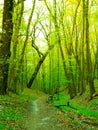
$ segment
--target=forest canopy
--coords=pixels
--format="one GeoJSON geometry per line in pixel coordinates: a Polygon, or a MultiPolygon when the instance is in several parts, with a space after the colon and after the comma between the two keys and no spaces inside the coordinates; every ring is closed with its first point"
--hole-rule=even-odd
{"type": "Polygon", "coordinates": [[[36,0],[0,0],[0,62],[0,94],[5,94],[11,92],[19,94],[23,91],[26,87],[34,89],[38,89],[48,94],[53,95],[60,92],[65,90],[69,94],[71,99],[78,95],[82,95],[85,91],[89,91],[90,98],[92,97],[96,91],[98,79],[98,12],[98,0],[36,0]]]}

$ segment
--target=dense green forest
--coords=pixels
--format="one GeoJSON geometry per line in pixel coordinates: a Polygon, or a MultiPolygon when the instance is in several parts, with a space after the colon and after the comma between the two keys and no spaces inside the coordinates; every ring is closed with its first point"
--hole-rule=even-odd
{"type": "MultiPolygon", "coordinates": [[[[54,104],[54,106],[58,108],[66,106],[70,106],[70,102],[75,100],[75,104],[81,100],[82,98],[88,102],[92,100],[98,96],[98,7],[98,0],[0,0],[0,95],[4,96],[12,96],[13,94],[20,95],[25,92],[27,94],[29,90],[31,95],[35,89],[41,93],[48,95],[48,100],[54,104]],[[79,101],[77,101],[76,97],[79,97],[79,101]]],[[[76,109],[77,106],[71,104],[71,108],[76,109]]],[[[98,102],[97,98],[96,101],[98,102]]]]}

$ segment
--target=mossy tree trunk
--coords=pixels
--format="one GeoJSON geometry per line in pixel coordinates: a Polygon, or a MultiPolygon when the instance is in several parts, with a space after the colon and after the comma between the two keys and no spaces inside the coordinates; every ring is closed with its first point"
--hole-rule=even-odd
{"type": "Polygon", "coordinates": [[[3,16],[2,27],[2,33],[0,47],[0,94],[6,94],[7,86],[8,74],[9,64],[10,52],[11,54],[10,50],[10,46],[13,32],[13,24],[12,20],[13,10],[13,0],[4,0],[3,16]]]}
{"type": "Polygon", "coordinates": [[[16,81],[17,73],[15,72],[16,68],[17,56],[16,54],[18,42],[18,37],[20,29],[22,19],[24,8],[24,2],[25,1],[21,0],[21,3],[15,7],[17,8],[14,9],[14,11],[16,14],[16,18],[14,22],[14,31],[12,41],[12,51],[11,58],[10,69],[9,76],[8,91],[10,91],[16,93],[17,89],[17,85],[16,81]]]}
{"type": "Polygon", "coordinates": [[[85,6],[86,10],[85,8],[86,14],[85,13],[86,26],[86,54],[87,68],[87,75],[89,86],[90,92],[90,96],[92,96],[95,92],[94,82],[93,73],[92,65],[91,56],[90,47],[89,34],[89,0],[87,0],[85,1],[86,5],[85,4],[86,8],[85,6]]]}

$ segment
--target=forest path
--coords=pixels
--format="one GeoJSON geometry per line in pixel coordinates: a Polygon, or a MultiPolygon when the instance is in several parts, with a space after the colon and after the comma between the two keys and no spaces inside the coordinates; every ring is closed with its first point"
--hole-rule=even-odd
{"type": "Polygon", "coordinates": [[[28,106],[28,111],[26,120],[25,124],[26,126],[26,130],[63,130],[65,129],[61,129],[59,126],[59,124],[56,118],[56,111],[57,111],[52,105],[47,103],[46,100],[46,96],[43,96],[39,98],[34,101],[31,102],[30,106],[28,106]]]}
{"type": "Polygon", "coordinates": [[[40,95],[35,97],[39,97],[35,100],[32,99],[28,104],[24,118],[25,121],[23,121],[24,126],[22,130],[98,130],[98,124],[97,117],[95,116],[84,114],[80,114],[82,113],[78,111],[80,110],[72,109],[64,111],[59,110],[51,105],[47,103],[47,95],[40,95]]]}

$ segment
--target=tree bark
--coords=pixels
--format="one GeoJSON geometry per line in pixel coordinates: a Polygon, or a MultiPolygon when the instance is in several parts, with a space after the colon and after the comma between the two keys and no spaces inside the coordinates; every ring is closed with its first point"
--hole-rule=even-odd
{"type": "Polygon", "coordinates": [[[19,12],[15,12],[17,15],[14,26],[14,31],[12,41],[12,53],[11,57],[10,70],[9,74],[10,78],[9,76],[8,90],[9,91],[16,93],[17,89],[16,91],[17,88],[15,87],[17,87],[16,76],[15,72],[16,68],[15,70],[16,66],[17,58],[16,59],[16,54],[18,42],[18,37],[20,29],[22,19],[24,8],[24,4],[23,0],[22,0],[20,4],[21,5],[17,5],[16,10],[13,11],[19,10],[17,11],[19,12]]]}
{"type": "Polygon", "coordinates": [[[93,72],[92,69],[93,71],[92,67],[91,56],[90,48],[89,37],[89,21],[88,17],[89,5],[89,0],[86,0],[85,4],[86,2],[86,12],[85,16],[86,20],[86,55],[87,65],[87,69],[88,73],[87,71],[88,84],[89,82],[90,96],[91,96],[95,93],[94,80],[93,76],[93,72]]]}
{"type": "Polygon", "coordinates": [[[50,50],[52,50],[56,44],[52,45],[49,47],[49,48],[39,61],[35,68],[34,72],[31,77],[27,85],[28,88],[32,88],[31,87],[39,71],[41,66],[48,54],[49,54],[50,50]]]}
{"type": "Polygon", "coordinates": [[[32,73],[31,79],[30,79],[28,84],[27,85],[28,89],[29,88],[31,87],[33,82],[37,75],[42,64],[48,54],[48,50],[45,55],[40,59],[35,69],[33,75],[32,73]]]}
{"type": "Polygon", "coordinates": [[[2,29],[2,33],[1,40],[2,42],[0,46],[0,94],[6,94],[7,86],[8,75],[9,63],[10,54],[11,54],[10,50],[10,46],[13,32],[13,24],[12,20],[13,8],[13,0],[4,0],[4,5],[3,14],[2,29]]]}

